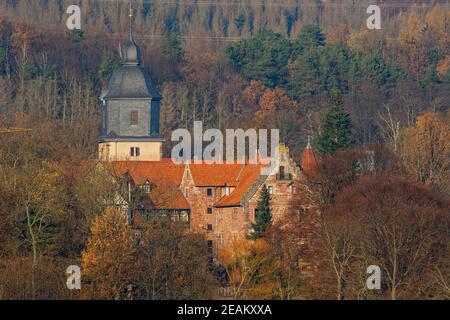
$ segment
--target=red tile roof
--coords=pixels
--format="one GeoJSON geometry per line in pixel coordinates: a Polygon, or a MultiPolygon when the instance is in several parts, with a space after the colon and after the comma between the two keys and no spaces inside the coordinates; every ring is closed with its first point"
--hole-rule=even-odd
{"type": "Polygon", "coordinates": [[[238,178],[238,182],[237,186],[230,195],[224,197],[219,200],[215,205],[215,207],[221,207],[240,206],[242,198],[245,194],[261,175],[261,169],[264,167],[261,164],[255,165],[250,164],[245,166],[242,171],[238,178]]]}
{"type": "Polygon", "coordinates": [[[188,165],[182,164],[175,164],[169,159],[164,159],[161,161],[124,161],[102,162],[106,168],[116,175],[122,176],[128,174],[136,184],[143,184],[148,181],[156,185],[156,188],[150,196],[158,208],[165,209],[190,209],[189,204],[179,189],[186,166],[188,167],[194,180],[194,184],[199,187],[223,187],[227,186],[236,188],[230,194],[220,199],[214,206],[221,207],[240,206],[242,198],[259,176],[264,165],[260,164],[215,164],[202,163],[198,164],[192,163],[188,165]]]}
{"type": "Polygon", "coordinates": [[[214,204],[215,207],[223,207],[240,206],[241,204],[242,198],[256,180],[261,174],[261,170],[264,166],[261,164],[211,164],[204,163],[200,164],[190,164],[189,167],[196,186],[223,186],[236,187],[229,195],[222,198],[214,204]]]}
{"type": "Polygon", "coordinates": [[[147,180],[155,183],[160,180],[166,180],[171,181],[178,185],[181,183],[184,171],[184,165],[180,165],[165,161],[114,161],[110,162],[101,162],[108,168],[112,168],[115,174],[121,175],[128,173],[133,179],[136,184],[144,184],[147,180]]]}
{"type": "Polygon", "coordinates": [[[120,176],[127,174],[132,178],[135,183],[141,185],[150,182],[156,186],[151,192],[150,197],[155,206],[161,209],[190,209],[189,204],[179,189],[180,184],[184,173],[184,164],[175,164],[165,159],[162,161],[123,161],[103,162],[104,166],[114,174],[120,176]]]}
{"type": "Polygon", "coordinates": [[[233,183],[233,181],[236,181],[240,173],[244,166],[244,164],[230,164],[226,163],[222,164],[214,164],[202,163],[200,164],[189,164],[189,168],[195,184],[197,186],[208,186],[212,187],[217,186],[225,186],[233,183]]]}

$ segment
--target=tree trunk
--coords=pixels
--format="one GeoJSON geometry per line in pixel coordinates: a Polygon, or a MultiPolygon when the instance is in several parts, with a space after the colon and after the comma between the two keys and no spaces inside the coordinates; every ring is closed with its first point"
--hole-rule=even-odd
{"type": "Polygon", "coordinates": [[[31,277],[32,295],[32,299],[35,299],[35,271],[37,264],[37,256],[36,239],[35,235],[33,231],[30,214],[28,205],[27,207],[26,205],[27,224],[29,233],[30,233],[33,256],[32,269],[31,277]]]}

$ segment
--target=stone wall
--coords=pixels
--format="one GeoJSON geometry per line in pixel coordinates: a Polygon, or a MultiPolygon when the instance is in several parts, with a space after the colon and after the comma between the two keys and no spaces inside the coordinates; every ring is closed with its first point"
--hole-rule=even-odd
{"type": "Polygon", "coordinates": [[[255,220],[255,209],[260,196],[261,189],[264,184],[272,189],[271,204],[273,219],[276,220],[281,218],[291,209],[294,193],[299,191],[294,189],[294,181],[299,178],[299,170],[295,162],[286,153],[281,158],[280,166],[284,166],[284,177],[274,173],[268,176],[260,176],[250,187],[242,199],[242,205],[233,207],[215,208],[213,206],[224,194],[225,188],[219,187],[196,187],[187,165],[180,187],[182,192],[188,201],[191,207],[191,223],[190,227],[193,232],[197,232],[205,234],[208,240],[212,241],[213,247],[214,257],[217,258],[219,253],[222,248],[230,245],[235,239],[246,237],[250,231],[251,225],[255,220]],[[207,191],[208,188],[213,188],[213,196],[208,196],[207,191]],[[208,208],[211,208],[211,213],[208,213],[208,208]]]}
{"type": "Polygon", "coordinates": [[[106,127],[105,131],[108,136],[110,132],[114,131],[117,136],[132,136],[134,137],[145,136],[150,136],[150,123],[151,107],[150,100],[139,100],[112,100],[106,102],[106,127]],[[131,125],[131,111],[138,111],[138,123],[135,125],[131,125]]]}

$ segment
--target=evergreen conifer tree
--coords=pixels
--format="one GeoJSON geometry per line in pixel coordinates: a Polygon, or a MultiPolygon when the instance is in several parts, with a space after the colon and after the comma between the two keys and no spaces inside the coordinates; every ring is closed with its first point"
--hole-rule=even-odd
{"type": "Polygon", "coordinates": [[[298,41],[300,45],[304,50],[312,48],[323,47],[326,43],[326,38],[321,29],[320,26],[314,25],[305,25],[301,30],[298,37],[298,41]]]}
{"type": "Polygon", "coordinates": [[[112,75],[114,71],[120,67],[120,61],[118,57],[113,54],[105,52],[104,52],[100,63],[98,75],[101,81],[107,81],[112,75]]]}
{"type": "Polygon", "coordinates": [[[270,205],[270,194],[268,189],[266,185],[263,185],[261,192],[260,197],[257,204],[257,209],[255,215],[255,224],[251,225],[253,229],[250,236],[252,239],[256,239],[260,237],[265,231],[271,222],[272,220],[272,215],[270,205]]]}
{"type": "Polygon", "coordinates": [[[172,62],[179,63],[183,61],[184,59],[184,50],[182,46],[181,42],[177,33],[173,32],[169,32],[162,40],[160,49],[162,54],[163,55],[169,58],[172,62]]]}
{"type": "Polygon", "coordinates": [[[343,100],[341,95],[338,91],[333,91],[331,99],[330,106],[322,118],[320,128],[320,133],[314,138],[314,144],[319,154],[332,154],[339,150],[348,148],[353,146],[355,143],[352,133],[352,125],[350,115],[343,110],[343,100]]]}

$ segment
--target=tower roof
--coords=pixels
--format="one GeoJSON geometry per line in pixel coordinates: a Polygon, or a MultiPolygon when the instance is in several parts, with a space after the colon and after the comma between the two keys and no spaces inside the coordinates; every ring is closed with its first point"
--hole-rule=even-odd
{"type": "Polygon", "coordinates": [[[160,100],[161,96],[152,83],[150,75],[148,71],[140,67],[141,61],[142,63],[140,49],[134,40],[132,34],[132,25],[133,13],[132,2],[130,1],[129,13],[130,21],[130,27],[128,39],[125,45],[119,50],[122,61],[121,67],[115,71],[110,79],[106,90],[102,91],[101,100],[116,99],[145,99],[160,100]]]}
{"type": "Polygon", "coordinates": [[[314,150],[311,146],[309,136],[308,138],[308,143],[306,147],[303,152],[301,160],[301,167],[303,171],[306,175],[312,176],[318,174],[319,166],[318,168],[318,163],[314,150]]]}
{"type": "Polygon", "coordinates": [[[125,65],[140,65],[141,63],[141,56],[140,49],[135,42],[131,34],[130,34],[127,42],[123,48],[121,54],[124,66],[125,65]]]}
{"type": "Polygon", "coordinates": [[[152,99],[157,100],[161,99],[161,96],[152,83],[150,75],[148,71],[140,67],[141,59],[140,48],[135,42],[131,34],[130,33],[127,43],[123,46],[121,51],[122,63],[121,67],[114,72],[110,80],[107,88],[103,93],[101,98],[106,100],[111,99],[152,99]]]}
{"type": "Polygon", "coordinates": [[[159,93],[152,84],[149,72],[136,65],[129,65],[125,64],[115,71],[110,80],[107,88],[101,99],[153,99],[158,100],[162,98],[159,93]]]}

